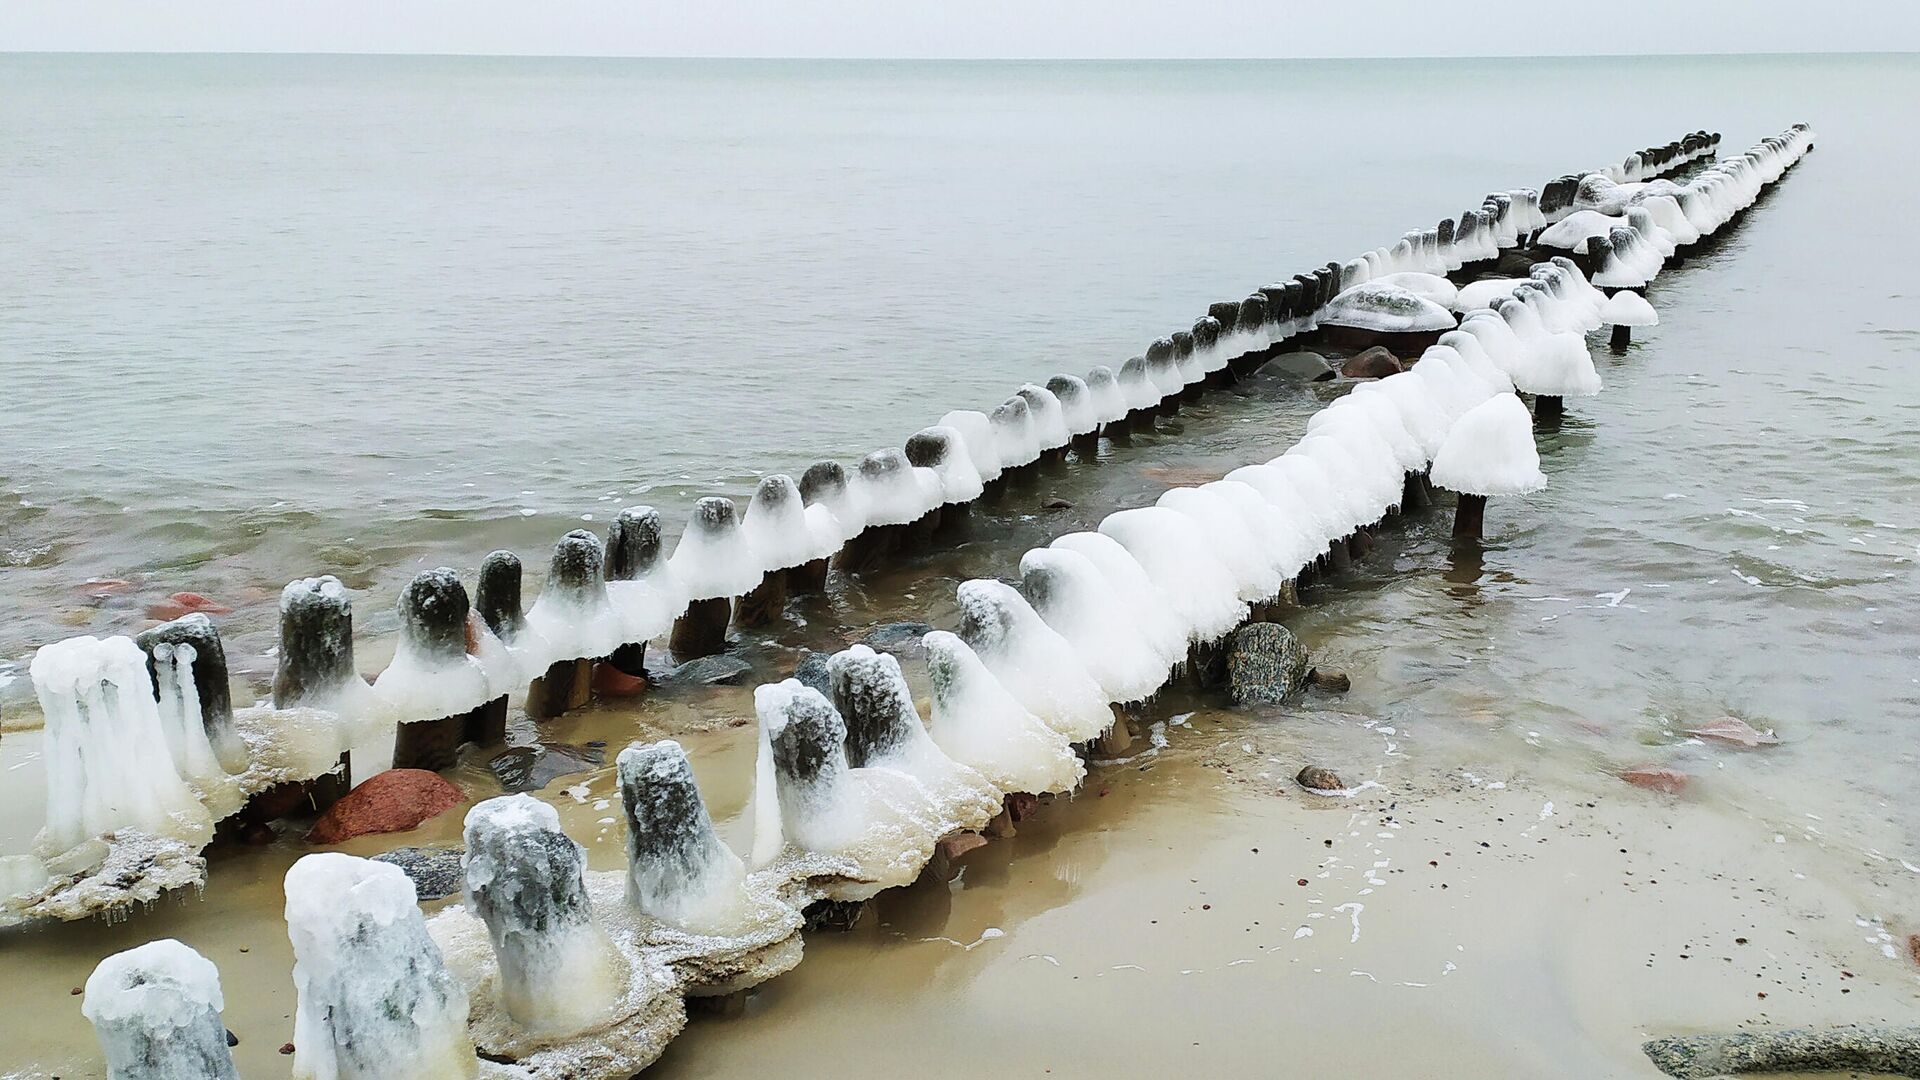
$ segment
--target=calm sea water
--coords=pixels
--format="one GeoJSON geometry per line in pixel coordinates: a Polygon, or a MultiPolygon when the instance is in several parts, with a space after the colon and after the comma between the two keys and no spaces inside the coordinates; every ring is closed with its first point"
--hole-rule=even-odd
{"type": "MultiPolygon", "coordinates": [[[[1508,188],[1707,126],[1736,148],[1803,118],[1824,134],[1816,165],[1680,302],[1666,339],[1686,335],[1692,365],[1597,434],[1574,481],[1595,521],[1565,555],[1618,569],[1593,586],[1633,585],[1630,562],[1711,550],[1688,574],[1716,576],[1669,630],[1606,665],[1713,664],[1704,629],[1738,627],[1719,647],[1779,659],[1801,651],[1795,687],[1880,675],[1912,692],[1912,631],[1878,623],[1914,585],[1915,355],[1920,319],[1911,285],[1871,270],[1878,257],[1913,249],[1916,224],[1897,207],[1920,153],[1897,133],[1920,84],[1911,57],[1216,63],[864,63],[290,57],[0,57],[0,237],[8,280],[0,300],[0,657],[15,664],[46,640],[138,626],[147,601],[184,588],[240,608],[226,623],[243,656],[271,647],[272,596],[288,578],[328,571],[367,591],[362,621],[378,627],[397,584],[423,565],[470,566],[497,545],[535,555],[560,531],[643,500],[675,517],[700,493],[746,494],[757,475],[890,444],[953,407],[990,407],[1021,380],[1118,361],[1219,298],[1382,242],[1508,188]],[[134,583],[103,602],[81,586],[95,576],[134,583]]],[[[1533,642],[1540,665],[1597,666],[1533,642]]]]}

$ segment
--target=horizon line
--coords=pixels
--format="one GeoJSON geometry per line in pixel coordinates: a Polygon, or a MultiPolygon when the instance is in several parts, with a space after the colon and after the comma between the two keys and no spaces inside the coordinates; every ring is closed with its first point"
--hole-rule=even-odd
{"type": "Polygon", "coordinates": [[[204,56],[215,57],[262,56],[469,59],[838,62],[1085,63],[1143,62],[1154,63],[1209,63],[1317,61],[1617,59],[1621,60],[1753,57],[1920,56],[1920,50],[1702,51],[1630,53],[1496,53],[1471,55],[1451,54],[1288,55],[1262,56],[1024,56],[936,55],[912,56],[843,55],[701,54],[450,52],[249,49],[220,50],[204,49],[0,49],[0,56],[204,56]]]}

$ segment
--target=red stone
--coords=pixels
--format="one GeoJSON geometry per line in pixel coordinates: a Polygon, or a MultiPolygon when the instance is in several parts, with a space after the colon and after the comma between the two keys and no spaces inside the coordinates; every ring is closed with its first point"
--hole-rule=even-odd
{"type": "Polygon", "coordinates": [[[948,860],[956,859],[967,852],[986,845],[988,841],[978,833],[970,832],[960,832],[943,837],[938,843],[938,854],[948,860]]]}
{"type": "Polygon", "coordinates": [[[1687,734],[1748,748],[1778,744],[1780,740],[1770,731],[1761,733],[1745,721],[1728,714],[1694,728],[1687,729],[1687,734]]]}
{"type": "Polygon", "coordinates": [[[416,769],[393,769],[376,775],[353,789],[318,819],[306,839],[314,844],[337,844],[358,836],[407,831],[465,801],[463,790],[433,772],[416,769]]]}
{"type": "Polygon", "coordinates": [[[168,621],[196,612],[212,615],[223,615],[232,613],[232,608],[200,594],[189,592],[178,592],[162,600],[149,604],[146,610],[147,617],[163,621],[168,621]]]}
{"type": "Polygon", "coordinates": [[[1010,793],[1005,798],[1005,807],[1014,823],[1026,820],[1037,812],[1039,804],[1038,796],[1030,793],[1010,793]]]}
{"type": "Polygon", "coordinates": [[[1625,769],[1618,774],[1621,779],[1635,786],[1668,794],[1680,794],[1692,779],[1689,775],[1677,769],[1648,765],[1625,769]]]}

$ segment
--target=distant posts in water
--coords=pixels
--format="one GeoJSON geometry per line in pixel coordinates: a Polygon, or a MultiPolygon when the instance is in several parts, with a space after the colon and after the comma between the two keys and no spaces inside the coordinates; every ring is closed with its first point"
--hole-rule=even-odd
{"type": "MultiPolygon", "coordinates": [[[[583,613],[606,607],[604,580],[604,546],[596,534],[585,530],[572,530],[557,541],[547,580],[543,587],[541,603],[569,613],[583,613]]],[[[593,667],[600,657],[584,656],[556,659],[541,676],[534,678],[527,691],[526,712],[536,719],[548,719],[584,705],[591,699],[593,667]]]]}
{"type": "MultiPolygon", "coordinates": [[[[814,463],[799,478],[798,485],[803,504],[811,514],[814,506],[822,506],[837,526],[839,515],[849,507],[848,485],[844,469],[837,461],[826,460],[814,463]]],[[[825,591],[832,558],[831,553],[788,570],[787,587],[790,594],[816,594],[825,591]]]]}
{"type": "MultiPolygon", "coordinates": [[[[449,686],[460,686],[466,679],[485,679],[468,656],[470,605],[467,592],[454,571],[444,567],[418,573],[402,591],[396,605],[402,642],[394,664],[407,663],[411,674],[429,680],[443,675],[449,686]]],[[[505,742],[507,698],[503,693],[463,711],[441,717],[402,723],[396,728],[393,767],[441,770],[456,765],[458,748],[467,741],[490,746],[505,742]]]]}
{"type": "Polygon", "coordinates": [[[354,665],[351,603],[343,583],[329,575],[293,581],[283,589],[280,604],[280,647],[272,691],[274,708],[285,709],[311,704],[322,706],[336,698],[358,675],[354,665]]]}
{"type": "MultiPolygon", "coordinates": [[[[624,508],[611,523],[605,551],[604,576],[606,581],[633,581],[650,574],[662,558],[663,532],[660,514],[650,506],[624,508]]],[[[622,674],[634,678],[644,678],[647,641],[622,642],[605,661],[622,674]]]]}
{"type": "Polygon", "coordinates": [[[725,650],[727,629],[732,617],[733,597],[750,591],[756,581],[735,504],[725,497],[706,497],[698,500],[671,559],[676,573],[689,590],[690,604],[673,623],[669,644],[676,660],[681,661],[717,654],[725,650]]]}
{"type": "Polygon", "coordinates": [[[81,1010],[95,1030],[105,1058],[110,1080],[238,1080],[221,1014],[224,1004],[217,970],[212,962],[175,939],[159,939],[102,960],[87,980],[81,1010]]]}

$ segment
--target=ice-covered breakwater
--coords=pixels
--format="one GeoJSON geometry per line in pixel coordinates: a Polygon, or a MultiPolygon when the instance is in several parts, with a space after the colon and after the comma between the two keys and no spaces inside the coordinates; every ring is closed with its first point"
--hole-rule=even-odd
{"type": "MultiPolygon", "coordinates": [[[[1086,768],[1075,748],[1125,723],[1129,706],[1153,694],[1184,665],[1203,674],[1209,650],[1255,614],[1291,597],[1303,577],[1333,567],[1374,525],[1436,484],[1460,494],[1458,534],[1481,528],[1469,501],[1527,493],[1544,483],[1521,390],[1540,398],[1598,390],[1587,340],[1612,300],[1563,255],[1532,264],[1525,279],[1439,336],[1406,371],[1359,384],[1310,419],[1305,435],[1281,455],[1108,516],[1095,531],[1066,535],[1020,559],[1018,584],[976,579],[958,587],[958,626],[925,635],[932,706],[924,719],[896,659],[855,645],[801,679],[760,686],[750,851],[736,853],[717,837],[682,750],[670,741],[627,748],[617,764],[629,837],[625,872],[589,872],[550,808],[524,795],[484,801],[468,815],[465,905],[424,920],[400,872],[339,854],[309,855],[288,874],[288,920],[297,958],[296,1076],[365,1076],[404,1061],[409,1075],[623,1077],[654,1059],[683,1022],[687,997],[739,993],[799,962],[801,911],[817,901],[856,901],[921,874],[944,838],[992,827],[1008,796],[1073,790],[1086,768]]],[[[138,1047],[149,1077],[219,1074],[217,972],[189,950],[148,946],[104,961],[86,1003],[110,1060],[138,1047]]],[[[1724,175],[1754,180],[1713,233],[1811,147],[1811,134],[1799,127],[1726,164],[1724,175]]],[[[1424,305],[1383,305],[1429,317],[1424,305]]]]}
{"type": "MultiPolygon", "coordinates": [[[[393,664],[370,684],[355,667],[351,597],[335,578],[293,582],[282,595],[281,644],[271,703],[233,714],[220,695],[200,694],[217,648],[153,651],[152,678],[194,683],[205,738],[226,778],[207,772],[196,744],[175,767],[194,797],[153,790],[166,812],[139,804],[113,822],[47,832],[34,855],[4,863],[8,918],[80,916],[200,880],[199,848],[232,807],[270,790],[310,805],[391,763],[442,765],[461,741],[498,741],[508,692],[527,686],[528,712],[546,716],[586,700],[599,668],[633,679],[648,642],[669,631],[686,653],[722,646],[736,600],[763,620],[787,591],[817,589],[832,560],[851,573],[939,541],[943,528],[1053,455],[1178,409],[1182,398],[1239,377],[1286,341],[1330,329],[1421,346],[1415,370],[1379,382],[1381,399],[1411,404],[1455,367],[1503,393],[1510,387],[1535,395],[1537,408],[1599,388],[1579,335],[1600,321],[1645,322],[1650,306],[1600,294],[1589,281],[1630,265],[1641,284],[1657,270],[1633,253],[1685,246],[1658,222],[1678,208],[1698,237],[1715,232],[1812,143],[1800,126],[1683,182],[1632,179],[1712,153],[1718,138],[1700,135],[1578,177],[1564,207],[1527,189],[1491,194],[1477,208],[1383,247],[1225,303],[1121,365],[1027,384],[990,413],[958,411],[851,469],[819,462],[798,479],[768,477],[743,515],[729,499],[706,499],[668,556],[655,509],[624,510],[607,539],[576,530],[557,543],[544,587],[531,605],[523,603],[521,560],[505,551],[485,559],[472,597],[452,569],[424,571],[399,597],[400,644],[393,664]],[[1585,204],[1626,211],[1603,244],[1523,268],[1525,277],[1480,281],[1489,270],[1516,264],[1515,250],[1584,212],[1585,204]]],[[[1167,499],[1100,530],[1139,566],[1092,578],[1072,557],[1037,557],[1022,571],[1028,611],[1002,615],[1018,649],[990,637],[990,597],[973,596],[979,627],[960,636],[1017,702],[1076,739],[1100,731],[1094,696],[1053,686],[1042,701],[1016,668],[1027,650],[1063,646],[1091,658],[1094,644],[1016,631],[1054,616],[1080,627],[1103,624],[1066,600],[1110,579],[1154,583],[1172,614],[1156,631],[1161,653],[1179,633],[1205,647],[1236,623],[1239,605],[1266,605],[1315,543],[1334,567],[1388,507],[1425,493],[1413,461],[1440,461],[1448,421],[1470,411],[1472,394],[1445,385],[1447,410],[1349,404],[1270,468],[1301,497],[1281,503],[1317,528],[1290,532],[1282,559],[1219,528],[1221,522],[1271,519],[1247,478],[1167,499]],[[1237,581],[1231,601],[1163,583],[1174,570],[1237,581]],[[1181,561],[1197,534],[1209,558],[1181,561]]],[[[112,642],[72,645],[118,676],[71,679],[55,648],[41,692],[51,743],[79,732],[146,731],[149,720],[122,712],[140,697],[112,642]],[[113,704],[75,711],[84,684],[110,687],[113,704]]],[[[1482,497],[1525,489],[1531,472],[1518,468],[1444,470],[1471,506],[1482,497]]],[[[1151,668],[1095,662],[1094,685],[1113,692],[1148,683],[1151,668]]],[[[1475,423],[1485,447],[1517,446],[1509,425],[1475,423]]],[[[89,786],[54,784],[48,822],[69,820],[68,794],[89,786]]],[[[178,715],[186,698],[154,683],[154,698],[178,715]]],[[[85,757],[109,776],[112,753],[85,757]]]]}

